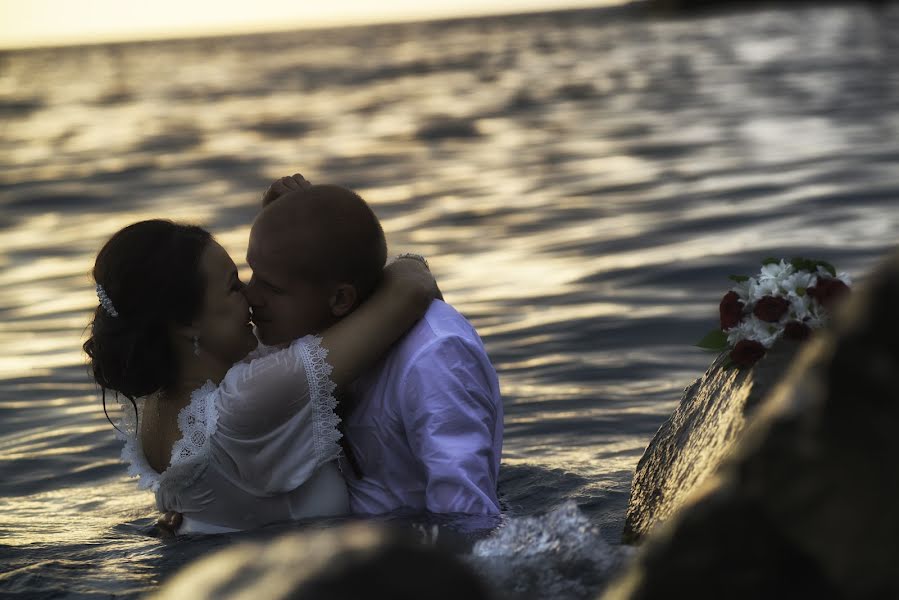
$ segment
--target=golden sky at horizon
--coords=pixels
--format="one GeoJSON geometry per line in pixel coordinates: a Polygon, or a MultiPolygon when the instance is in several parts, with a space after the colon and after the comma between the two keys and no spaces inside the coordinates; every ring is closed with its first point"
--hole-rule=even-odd
{"type": "Polygon", "coordinates": [[[315,4],[286,0],[252,0],[252,2],[223,0],[0,0],[0,48],[12,48],[221,34],[399,21],[584,7],[627,4],[629,0],[395,0],[388,2],[377,2],[373,0],[334,0],[315,4]]]}

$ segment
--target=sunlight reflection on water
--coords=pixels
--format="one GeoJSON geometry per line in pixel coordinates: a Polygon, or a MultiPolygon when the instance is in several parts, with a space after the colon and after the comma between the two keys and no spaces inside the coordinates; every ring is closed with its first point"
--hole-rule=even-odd
{"type": "MultiPolygon", "coordinates": [[[[153,500],[123,478],[116,444],[86,374],[80,347],[96,300],[89,274],[96,251],[114,231],[137,220],[159,216],[208,225],[248,278],[244,247],[260,194],[272,179],[292,172],[353,187],[369,200],[382,220],[392,249],[428,255],[446,297],[476,324],[499,371],[506,404],[505,486],[508,505],[527,514],[574,495],[613,541],[623,518],[631,471],[648,440],[691,379],[702,373],[710,358],[689,346],[716,322],[715,307],[731,272],[751,272],[763,256],[815,255],[859,276],[895,241],[899,226],[896,134],[899,129],[896,10],[849,4],[670,21],[607,20],[602,11],[326,32],[0,54],[0,109],[9,112],[0,146],[0,417],[0,468],[0,539],[4,545],[39,547],[49,565],[59,544],[90,561],[78,543],[110,545],[99,576],[123,578],[118,591],[149,588],[158,570],[160,545],[143,533],[153,500]],[[126,552],[136,557],[116,566],[126,552]]],[[[34,581],[19,573],[6,581],[34,581]]]]}

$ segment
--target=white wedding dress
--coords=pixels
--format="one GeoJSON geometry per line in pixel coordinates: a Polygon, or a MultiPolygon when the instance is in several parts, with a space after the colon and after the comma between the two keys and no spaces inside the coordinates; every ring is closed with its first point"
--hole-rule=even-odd
{"type": "MultiPolygon", "coordinates": [[[[249,529],[278,521],[349,514],[347,490],[336,461],[340,451],[336,403],[330,365],[326,362],[327,351],[316,336],[305,336],[283,349],[260,347],[246,359],[232,367],[218,386],[210,381],[193,392],[189,403],[179,414],[178,425],[183,437],[173,446],[170,466],[161,475],[146,462],[132,405],[124,401],[119,438],[125,442],[121,458],[129,464],[128,474],[139,477],[138,487],[153,489],[159,511],[177,511],[185,517],[178,533],[214,533],[249,529]]],[[[143,402],[138,400],[138,417],[143,412],[143,402]]]]}

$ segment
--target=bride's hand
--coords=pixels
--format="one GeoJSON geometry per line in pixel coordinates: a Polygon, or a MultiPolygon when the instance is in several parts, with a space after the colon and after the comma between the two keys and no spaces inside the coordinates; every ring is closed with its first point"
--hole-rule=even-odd
{"type": "Polygon", "coordinates": [[[384,269],[384,286],[392,286],[413,293],[419,293],[427,298],[428,303],[436,298],[442,300],[443,296],[426,262],[422,257],[415,255],[403,255],[398,257],[384,269]]]}
{"type": "Polygon", "coordinates": [[[340,388],[353,381],[366,368],[370,367],[388,351],[391,345],[416,324],[426,313],[434,299],[440,297],[440,292],[434,279],[423,260],[406,257],[398,259],[384,269],[382,282],[371,296],[351,313],[321,333],[322,344],[328,351],[328,360],[332,368],[331,380],[340,388]]]}
{"type": "Polygon", "coordinates": [[[156,523],[158,529],[162,537],[171,537],[177,535],[177,531],[182,523],[182,515],[179,513],[170,511],[159,517],[156,523]]]}

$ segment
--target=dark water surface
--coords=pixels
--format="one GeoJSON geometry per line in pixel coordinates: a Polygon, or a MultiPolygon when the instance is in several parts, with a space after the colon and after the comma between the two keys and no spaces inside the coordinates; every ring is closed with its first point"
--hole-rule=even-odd
{"type": "Polygon", "coordinates": [[[507,412],[501,491],[512,526],[507,538],[481,549],[483,567],[501,588],[514,569],[538,596],[587,597],[601,584],[594,573],[544,573],[574,554],[602,570],[606,559],[592,555],[599,542],[618,545],[633,466],[685,387],[711,360],[690,345],[715,323],[717,303],[732,272],[753,272],[763,257],[802,254],[827,259],[858,277],[895,243],[899,217],[899,5],[874,8],[862,3],[659,21],[600,10],[302,33],[0,53],[0,435],[0,594],[32,598],[133,596],[151,589],[185,562],[234,540],[228,536],[163,543],[150,535],[153,499],[124,477],[118,448],[85,369],[79,346],[96,299],[88,275],[95,252],[114,230],[141,218],[162,216],[206,224],[240,263],[261,190],[275,177],[299,171],[314,181],[339,183],[358,189],[382,218],[392,249],[428,255],[447,298],[477,325],[500,374],[507,412]],[[570,501],[577,503],[544,520],[526,519],[570,501]],[[559,544],[531,545],[534,534],[559,544]]]}

